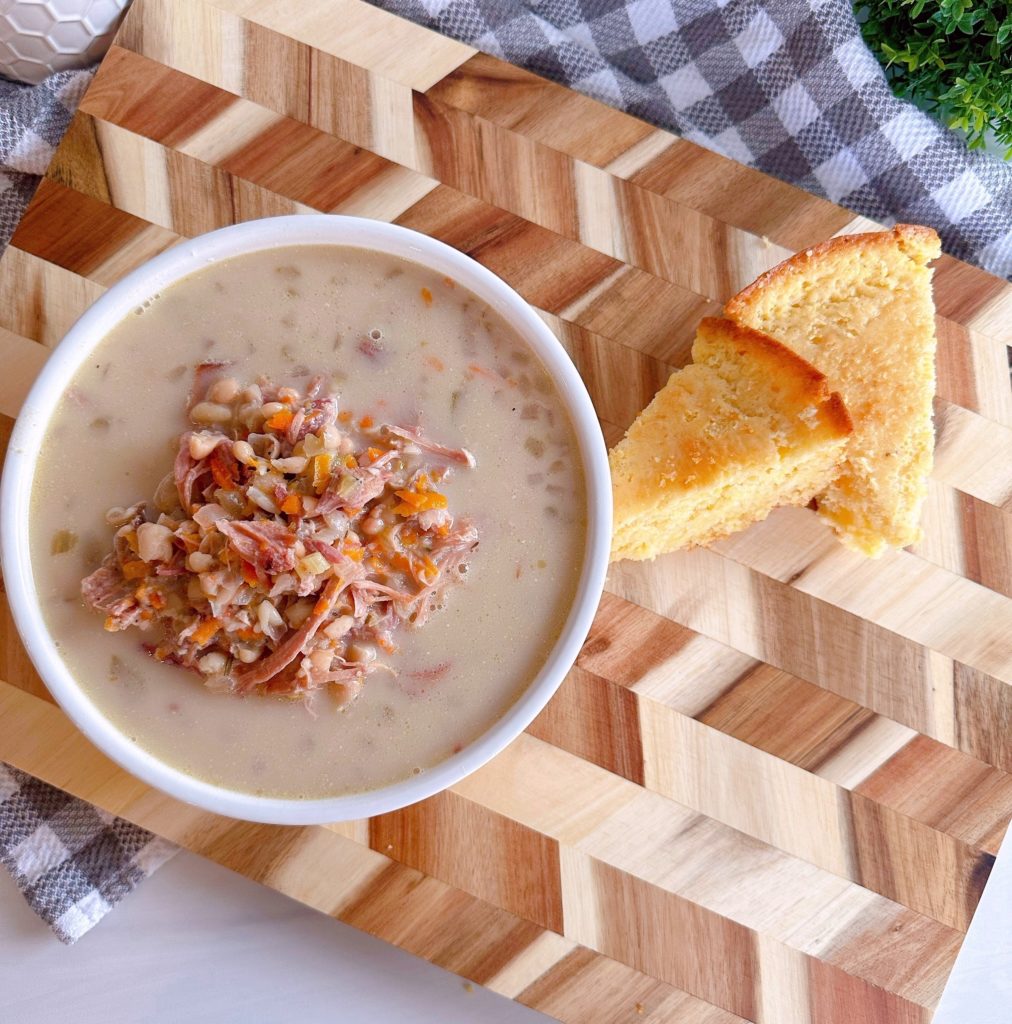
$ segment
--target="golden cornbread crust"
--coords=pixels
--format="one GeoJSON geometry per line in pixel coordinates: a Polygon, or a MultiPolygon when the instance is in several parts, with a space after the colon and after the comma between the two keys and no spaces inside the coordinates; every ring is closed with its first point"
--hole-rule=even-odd
{"type": "Polygon", "coordinates": [[[784,383],[792,383],[797,389],[795,396],[798,402],[804,404],[822,404],[823,414],[829,427],[843,435],[851,433],[853,426],[850,415],[840,395],[831,391],[826,376],[814,366],[776,339],[736,321],[718,317],[709,317],[702,320],[697,330],[697,338],[692,349],[694,362],[703,362],[704,346],[713,339],[719,347],[727,348],[733,346],[741,356],[745,354],[773,380],[784,383]]]}
{"type": "Polygon", "coordinates": [[[897,249],[923,265],[940,256],[940,240],[935,229],[920,225],[897,224],[891,230],[834,237],[799,252],[764,273],[725,303],[724,314],[732,319],[745,323],[747,311],[755,305],[766,291],[797,275],[804,277],[811,267],[832,258],[846,257],[850,255],[897,249]]]}
{"type": "Polygon", "coordinates": [[[707,318],[700,324],[693,350],[694,363],[674,373],[610,454],[615,504],[615,524],[612,558],[648,559],[665,552],[708,543],[766,517],[777,504],[806,504],[835,474],[852,424],[840,396],[830,391],[825,376],[791,350],[762,333],[722,318],[707,318]]]}
{"type": "Polygon", "coordinates": [[[855,428],[838,476],[817,498],[820,514],[830,522],[845,544],[874,557],[890,546],[903,547],[920,539],[919,518],[932,461],[935,331],[929,262],[940,254],[939,236],[930,228],[901,224],[889,231],[838,237],[799,253],[760,277],[728,302],[724,312],[735,320],[771,334],[823,371],[834,389],[838,389],[853,419],[855,428]]]}

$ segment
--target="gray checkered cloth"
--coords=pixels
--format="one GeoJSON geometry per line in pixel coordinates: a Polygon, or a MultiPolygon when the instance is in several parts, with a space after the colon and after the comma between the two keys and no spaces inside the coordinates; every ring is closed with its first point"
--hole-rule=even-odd
{"type": "Polygon", "coordinates": [[[73,943],[96,924],[118,901],[178,850],[174,845],[21,772],[0,764],[0,860],[9,870],[29,905],[48,923],[63,942],[73,943]]]}
{"type": "Polygon", "coordinates": [[[0,252],[7,243],[65,131],[71,117],[92,76],[92,71],[60,71],[38,86],[32,87],[0,79],[0,252]]]}
{"type": "MultiPolygon", "coordinates": [[[[938,228],[948,252],[1008,278],[1012,273],[1012,168],[985,154],[967,152],[960,139],[890,92],[879,64],[864,47],[848,0],[439,0],[373,0],[384,7],[674,131],[695,142],[883,222],[912,221],[938,228]]],[[[73,941],[173,851],[172,846],[0,764],[0,854],[30,902],[65,941],[73,941]]],[[[64,72],[33,89],[0,80],[0,248],[7,242],[88,81],[90,72],[64,72]]]]}
{"type": "Polygon", "coordinates": [[[983,152],[968,152],[960,137],[890,92],[880,65],[863,44],[849,0],[425,0],[371,0],[382,7],[679,133],[685,138],[889,225],[901,221],[929,224],[939,230],[946,252],[1007,278],[1012,274],[1012,166],[983,152]]]}

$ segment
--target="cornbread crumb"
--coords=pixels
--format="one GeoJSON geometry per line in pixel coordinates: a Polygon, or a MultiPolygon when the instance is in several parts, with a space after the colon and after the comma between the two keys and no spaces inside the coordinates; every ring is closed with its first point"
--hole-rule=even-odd
{"type": "Polygon", "coordinates": [[[823,374],[771,337],[726,320],[710,317],[701,322],[693,348],[693,363],[673,375],[610,454],[615,510],[612,558],[645,559],[680,548],[706,544],[764,518],[778,504],[805,504],[835,476],[851,423],[839,395],[831,393],[823,374]]]}
{"type": "Polygon", "coordinates": [[[932,404],[935,388],[934,354],[936,345],[929,262],[940,254],[939,236],[930,228],[899,224],[890,231],[838,237],[794,256],[767,273],[728,302],[724,313],[738,322],[773,335],[828,376],[830,386],[840,392],[855,424],[839,475],[818,496],[818,510],[848,546],[871,556],[916,542],[922,534],[918,525],[933,453],[932,404]]]}

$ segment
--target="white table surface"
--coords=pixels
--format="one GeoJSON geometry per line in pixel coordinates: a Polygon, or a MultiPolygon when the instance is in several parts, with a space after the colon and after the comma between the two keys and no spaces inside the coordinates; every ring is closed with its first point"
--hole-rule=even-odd
{"type": "MultiPolygon", "coordinates": [[[[148,1024],[325,1024],[375,1024],[379,1021],[420,1024],[544,1024],[549,1018],[476,986],[467,986],[453,975],[184,851],[144,883],[73,947],[64,947],[28,908],[7,873],[0,868],[0,1015],[3,1024],[104,1024],[126,1021],[148,1024]]],[[[1005,843],[933,1024],[1010,1024],[1012,1020],[1012,844],[1005,843]]]]}
{"type": "Polygon", "coordinates": [[[303,1024],[545,1024],[549,1018],[477,986],[466,986],[460,978],[182,850],[72,947],[62,945],[27,905],[4,869],[0,868],[0,1023],[5,1024],[303,1024]]]}

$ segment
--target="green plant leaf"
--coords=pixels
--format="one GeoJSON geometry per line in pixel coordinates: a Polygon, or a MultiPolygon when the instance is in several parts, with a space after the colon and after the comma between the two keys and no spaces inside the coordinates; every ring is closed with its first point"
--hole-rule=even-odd
{"type": "Polygon", "coordinates": [[[884,67],[888,84],[898,96],[912,98],[929,110],[936,110],[944,123],[963,132],[971,148],[982,148],[989,132],[1004,145],[1012,143],[1012,4],[1006,0],[861,0],[855,5],[863,38],[884,67]]]}

